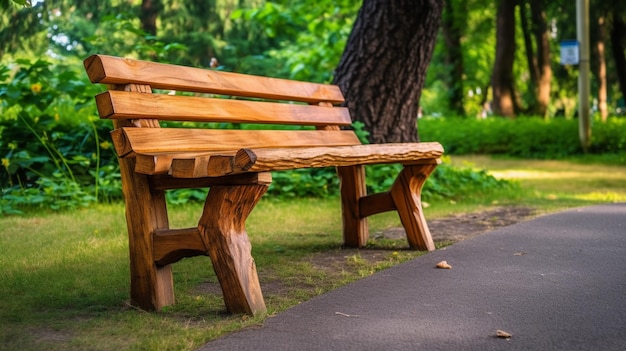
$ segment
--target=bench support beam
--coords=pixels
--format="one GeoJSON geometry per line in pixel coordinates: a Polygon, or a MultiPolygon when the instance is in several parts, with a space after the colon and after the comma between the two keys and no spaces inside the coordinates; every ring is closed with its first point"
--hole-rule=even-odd
{"type": "Polygon", "coordinates": [[[421,199],[421,189],[428,177],[434,170],[438,164],[436,161],[431,164],[426,164],[409,166],[405,166],[393,184],[390,193],[401,220],[406,232],[410,248],[419,250],[430,251],[436,250],[433,241],[423,213],[421,199]]]}
{"type": "Polygon", "coordinates": [[[367,217],[361,216],[360,205],[360,199],[367,195],[365,179],[365,169],[363,165],[337,167],[337,171],[340,181],[341,202],[342,210],[344,247],[362,248],[367,244],[369,233],[367,217]]]}
{"type": "Polygon", "coordinates": [[[217,186],[211,187],[205,203],[204,210],[198,226],[202,238],[209,252],[213,267],[221,286],[227,310],[231,313],[245,313],[253,315],[258,315],[267,312],[261,290],[254,260],[251,255],[251,244],[245,229],[245,220],[263,195],[267,191],[268,185],[241,185],[239,186],[217,186]]]}
{"type": "Polygon", "coordinates": [[[164,307],[175,303],[171,265],[158,266],[154,261],[153,254],[152,236],[154,232],[169,228],[164,191],[160,190],[154,191],[149,185],[148,176],[134,172],[134,159],[120,159],[120,168],[122,179],[124,196],[126,200],[126,217],[129,236],[130,267],[131,279],[131,304],[146,310],[159,310],[164,307]]]}

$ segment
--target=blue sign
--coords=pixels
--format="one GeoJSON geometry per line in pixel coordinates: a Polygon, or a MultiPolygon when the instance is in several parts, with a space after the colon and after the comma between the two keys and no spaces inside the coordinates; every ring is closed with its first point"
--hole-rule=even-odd
{"type": "Polygon", "coordinates": [[[562,65],[574,65],[579,64],[579,45],[578,41],[574,40],[565,40],[560,42],[560,61],[562,65]]]}

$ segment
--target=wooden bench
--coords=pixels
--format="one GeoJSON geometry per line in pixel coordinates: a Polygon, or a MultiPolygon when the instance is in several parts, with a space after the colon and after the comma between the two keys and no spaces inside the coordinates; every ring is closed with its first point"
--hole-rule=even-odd
{"type": "Polygon", "coordinates": [[[352,123],[347,107],[333,107],[345,101],[337,86],[319,84],[223,72],[100,55],[93,55],[83,62],[91,82],[109,84],[109,90],[95,96],[100,117],[113,120],[112,138],[119,158],[129,237],[132,305],[149,310],[158,310],[175,302],[171,265],[186,256],[209,255],[221,286],[228,312],[258,315],[266,310],[244,222],[271,182],[271,172],[310,167],[336,167],[340,183],[344,246],[357,248],[365,246],[368,239],[367,216],[396,209],[406,231],[410,249],[433,250],[434,245],[422,212],[421,189],[427,178],[439,163],[444,150],[439,143],[361,144],[353,130],[343,130],[352,123]],[[210,187],[198,227],[184,229],[169,229],[165,195],[167,189],[210,187]],[[388,192],[368,195],[366,191],[364,164],[401,163],[404,167],[388,192]],[[295,130],[234,130],[202,128],[197,126],[208,122],[251,123],[255,124],[309,126],[295,130]],[[196,122],[193,128],[161,127],[160,121],[196,122]]]}

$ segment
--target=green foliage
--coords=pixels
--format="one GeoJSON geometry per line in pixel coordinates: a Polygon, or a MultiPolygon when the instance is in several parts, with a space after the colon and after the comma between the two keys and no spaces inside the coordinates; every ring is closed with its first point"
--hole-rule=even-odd
{"type": "MultiPolygon", "coordinates": [[[[498,154],[524,158],[538,158],[551,159],[569,157],[583,154],[578,137],[578,120],[572,119],[556,119],[546,120],[538,118],[519,118],[514,120],[498,118],[480,119],[438,118],[424,118],[419,121],[421,141],[436,141],[441,142],[448,154],[498,154]]],[[[622,118],[611,118],[605,123],[595,121],[592,128],[592,143],[589,151],[594,154],[613,153],[624,153],[626,149],[626,120],[622,118]]]]}
{"type": "Polygon", "coordinates": [[[179,57],[185,55],[188,49],[187,46],[177,42],[166,43],[147,33],[138,27],[138,20],[134,14],[122,13],[108,15],[103,17],[95,28],[93,34],[82,38],[81,39],[84,52],[83,57],[89,54],[102,53],[123,56],[132,56],[142,59],[164,62],[179,61],[179,57]]]}
{"type": "Polygon", "coordinates": [[[237,23],[245,22],[258,33],[259,37],[275,44],[262,49],[241,60],[240,70],[258,74],[283,77],[299,80],[322,82],[331,82],[334,69],[338,63],[358,10],[360,3],[346,0],[313,4],[305,2],[281,1],[266,1],[261,7],[234,10],[231,18],[237,23]]]}
{"type": "Polygon", "coordinates": [[[0,66],[0,140],[0,156],[2,163],[0,174],[0,184],[2,188],[1,212],[16,212],[18,207],[41,207],[54,209],[75,208],[96,200],[102,194],[118,196],[111,188],[116,185],[113,177],[102,174],[105,169],[118,171],[110,166],[103,168],[103,164],[111,165],[115,159],[108,141],[108,126],[96,119],[93,97],[99,88],[85,81],[84,75],[78,73],[75,66],[56,65],[44,60],[18,60],[13,64],[0,66]],[[100,191],[101,186],[106,190],[100,191]]]}

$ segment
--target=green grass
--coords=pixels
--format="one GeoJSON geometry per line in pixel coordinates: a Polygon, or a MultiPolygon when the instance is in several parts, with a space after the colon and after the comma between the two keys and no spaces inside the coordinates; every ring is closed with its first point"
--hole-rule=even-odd
{"type": "MultiPolygon", "coordinates": [[[[174,265],[174,277],[178,304],[158,313],[147,313],[128,306],[128,259],[125,223],[122,204],[111,204],[65,213],[30,213],[26,215],[0,218],[0,349],[9,350],[191,350],[225,333],[262,322],[262,318],[226,315],[209,259],[205,257],[186,259],[174,265]]],[[[373,250],[341,250],[341,223],[338,198],[279,201],[264,199],[253,212],[247,224],[260,277],[270,315],[327,291],[419,255],[406,249],[405,241],[372,240],[370,248],[385,248],[382,259],[372,263],[364,256],[373,250]],[[341,261],[336,266],[329,258],[341,261]]],[[[453,157],[452,162],[490,170],[494,176],[515,179],[521,186],[486,196],[480,195],[449,201],[431,202],[426,210],[427,218],[484,210],[494,206],[509,205],[531,206],[544,213],[576,206],[626,200],[626,166],[591,163],[495,159],[481,156],[453,157]]],[[[172,228],[193,225],[201,210],[201,205],[186,205],[171,208],[172,228]]],[[[371,232],[400,225],[394,213],[374,216],[371,221],[371,232]]]]}
{"type": "Polygon", "coordinates": [[[481,169],[486,169],[497,178],[514,180],[520,183],[522,193],[520,201],[528,205],[549,211],[559,209],[596,203],[615,202],[626,201],[626,164],[600,164],[589,158],[576,160],[575,162],[544,160],[524,160],[501,158],[495,158],[487,156],[458,156],[453,158],[453,164],[481,169]]]}

